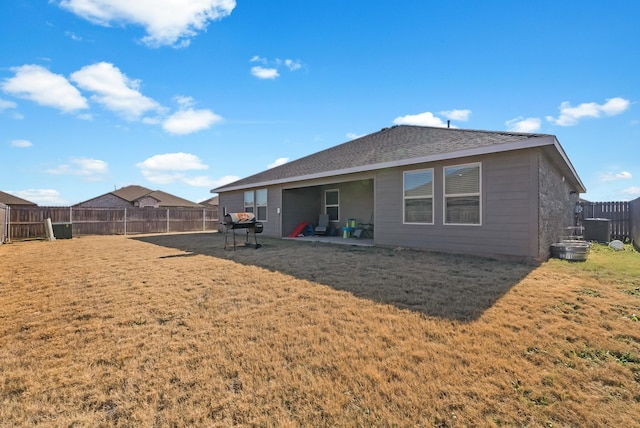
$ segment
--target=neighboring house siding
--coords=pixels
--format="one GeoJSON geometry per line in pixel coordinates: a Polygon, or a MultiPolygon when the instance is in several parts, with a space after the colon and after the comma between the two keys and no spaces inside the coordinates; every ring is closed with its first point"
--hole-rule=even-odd
{"type": "Polygon", "coordinates": [[[549,257],[551,244],[560,241],[567,233],[566,228],[574,225],[574,208],[579,196],[578,194],[570,194],[572,189],[567,181],[550,162],[548,158],[541,154],[539,160],[539,193],[540,197],[539,204],[539,251],[541,258],[549,257]]]}
{"type": "Polygon", "coordinates": [[[151,207],[156,208],[158,207],[159,201],[152,197],[146,196],[140,198],[134,202],[134,205],[141,208],[151,207]]]}
{"type": "Polygon", "coordinates": [[[82,203],[75,206],[77,207],[98,208],[118,208],[120,207],[125,208],[130,207],[133,205],[125,200],[119,197],[112,194],[106,194],[99,197],[82,203]]]}
{"type": "Polygon", "coordinates": [[[376,197],[375,241],[376,245],[399,246],[444,251],[492,255],[508,255],[522,257],[535,257],[531,249],[531,219],[536,217],[535,212],[536,208],[529,196],[533,180],[531,176],[531,151],[520,151],[452,161],[415,165],[410,167],[385,170],[378,173],[376,185],[376,197]],[[481,161],[482,180],[481,203],[482,225],[445,225],[443,219],[443,168],[447,166],[481,161]],[[402,224],[403,189],[402,180],[403,171],[418,169],[434,167],[434,225],[402,224]]]}

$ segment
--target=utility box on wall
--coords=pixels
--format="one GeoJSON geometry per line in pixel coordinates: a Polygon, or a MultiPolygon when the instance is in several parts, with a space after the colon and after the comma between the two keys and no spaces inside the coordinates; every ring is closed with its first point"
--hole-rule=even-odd
{"type": "Polygon", "coordinates": [[[52,223],[52,227],[55,239],[72,239],[72,223],[52,223]]]}
{"type": "Polygon", "coordinates": [[[601,243],[606,243],[610,242],[610,220],[602,218],[588,218],[584,220],[584,241],[593,241],[601,243]]]}

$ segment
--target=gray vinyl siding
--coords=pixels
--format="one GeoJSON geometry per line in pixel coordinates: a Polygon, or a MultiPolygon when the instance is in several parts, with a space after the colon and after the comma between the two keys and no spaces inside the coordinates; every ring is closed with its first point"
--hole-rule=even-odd
{"type": "Polygon", "coordinates": [[[234,191],[232,192],[227,192],[219,194],[219,213],[220,221],[223,221],[225,212],[227,213],[238,212],[244,212],[244,191],[234,191]]]}
{"type": "MultiPolygon", "coordinates": [[[[457,253],[491,256],[510,256],[521,258],[543,259],[548,256],[548,247],[571,218],[572,200],[568,182],[563,182],[560,170],[541,148],[530,148],[492,154],[382,169],[366,173],[350,174],[272,186],[268,187],[268,212],[263,232],[265,236],[280,237],[287,236],[302,222],[317,224],[319,214],[324,212],[324,192],[328,189],[338,189],[340,193],[340,219],[334,227],[343,227],[347,218],[355,218],[357,223],[374,223],[374,243],[381,246],[414,248],[457,253]],[[444,224],[443,171],[445,167],[473,163],[481,163],[481,225],[456,225],[444,224]],[[403,224],[403,172],[433,167],[433,204],[434,224],[403,224]]],[[[243,211],[244,190],[220,193],[220,208],[225,207],[228,212],[243,211]]]]}
{"type": "MultiPolygon", "coordinates": [[[[262,233],[266,236],[280,236],[280,214],[278,214],[277,209],[282,207],[281,191],[280,186],[267,187],[267,217],[266,221],[261,221],[264,228],[262,233]]],[[[220,221],[223,221],[224,209],[228,212],[244,212],[244,194],[245,190],[240,191],[226,192],[219,194],[219,213],[220,221]]],[[[253,189],[248,189],[245,191],[253,191],[266,188],[260,187],[253,189]]]]}
{"type": "Polygon", "coordinates": [[[390,169],[379,172],[376,178],[376,203],[375,244],[384,246],[417,248],[442,251],[489,255],[506,255],[520,257],[537,257],[532,252],[532,232],[531,220],[537,218],[535,199],[530,195],[538,180],[531,177],[534,150],[522,150],[517,152],[510,152],[445,162],[415,165],[411,167],[390,169]],[[443,219],[443,167],[473,162],[481,162],[482,181],[481,198],[481,225],[445,225],[443,219]],[[403,192],[402,175],[404,171],[434,167],[434,225],[403,224],[402,219],[403,192]]]}
{"type": "MultiPolygon", "coordinates": [[[[373,180],[368,180],[365,179],[361,180],[322,186],[322,196],[324,204],[324,190],[339,189],[340,204],[339,219],[333,226],[340,227],[344,226],[347,220],[353,218],[358,223],[369,223],[373,216],[373,180]]],[[[323,204],[322,210],[325,209],[323,204]]]]}

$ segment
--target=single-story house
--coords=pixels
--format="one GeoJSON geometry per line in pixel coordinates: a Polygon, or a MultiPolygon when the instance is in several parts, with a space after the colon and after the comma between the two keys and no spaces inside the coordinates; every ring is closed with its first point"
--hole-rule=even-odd
{"type": "Polygon", "coordinates": [[[574,208],[580,194],[587,191],[555,135],[399,125],[387,128],[211,190],[218,194],[221,212],[252,212],[263,225],[265,236],[286,237],[302,222],[317,223],[319,214],[328,214],[332,225],[338,229],[351,219],[363,224],[373,224],[373,245],[412,248],[496,257],[509,256],[519,258],[543,260],[549,257],[551,244],[560,240],[574,221],[574,208]]]}
{"type": "Polygon", "coordinates": [[[215,207],[217,208],[219,204],[219,196],[215,196],[210,198],[209,198],[200,202],[201,205],[208,207],[215,207]]]}
{"type": "Polygon", "coordinates": [[[16,196],[2,191],[0,191],[0,203],[4,204],[11,207],[12,206],[20,207],[37,206],[37,204],[32,202],[16,196]]]}
{"type": "Polygon", "coordinates": [[[144,208],[148,207],[155,208],[204,208],[204,206],[188,200],[157,190],[151,190],[142,186],[130,185],[74,205],[74,207],[101,208],[120,208],[135,207],[144,208]]]}

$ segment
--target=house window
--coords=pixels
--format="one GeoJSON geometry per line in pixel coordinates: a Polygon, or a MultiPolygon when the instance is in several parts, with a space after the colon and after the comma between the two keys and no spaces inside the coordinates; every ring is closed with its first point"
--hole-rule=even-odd
{"type": "Polygon", "coordinates": [[[267,189],[260,189],[255,192],[256,193],[255,197],[256,201],[256,221],[265,221],[266,223],[267,217],[267,189]]]}
{"type": "Polygon", "coordinates": [[[325,190],[325,212],[329,217],[329,221],[339,221],[339,190],[335,189],[330,190],[325,190]]]}
{"type": "Polygon", "coordinates": [[[444,168],[444,212],[445,224],[477,225],[481,224],[481,163],[475,163],[473,164],[459,165],[444,168]]]}
{"type": "Polygon", "coordinates": [[[254,192],[252,191],[247,191],[245,192],[244,193],[244,211],[250,213],[254,213],[254,192]]]}
{"type": "Polygon", "coordinates": [[[244,211],[248,213],[254,213],[257,221],[267,221],[267,189],[260,189],[255,191],[248,191],[244,192],[244,211]]]}
{"type": "Polygon", "coordinates": [[[404,223],[410,223],[433,224],[433,169],[420,170],[404,172],[403,182],[404,192],[404,203],[403,207],[404,215],[404,223]]]}

